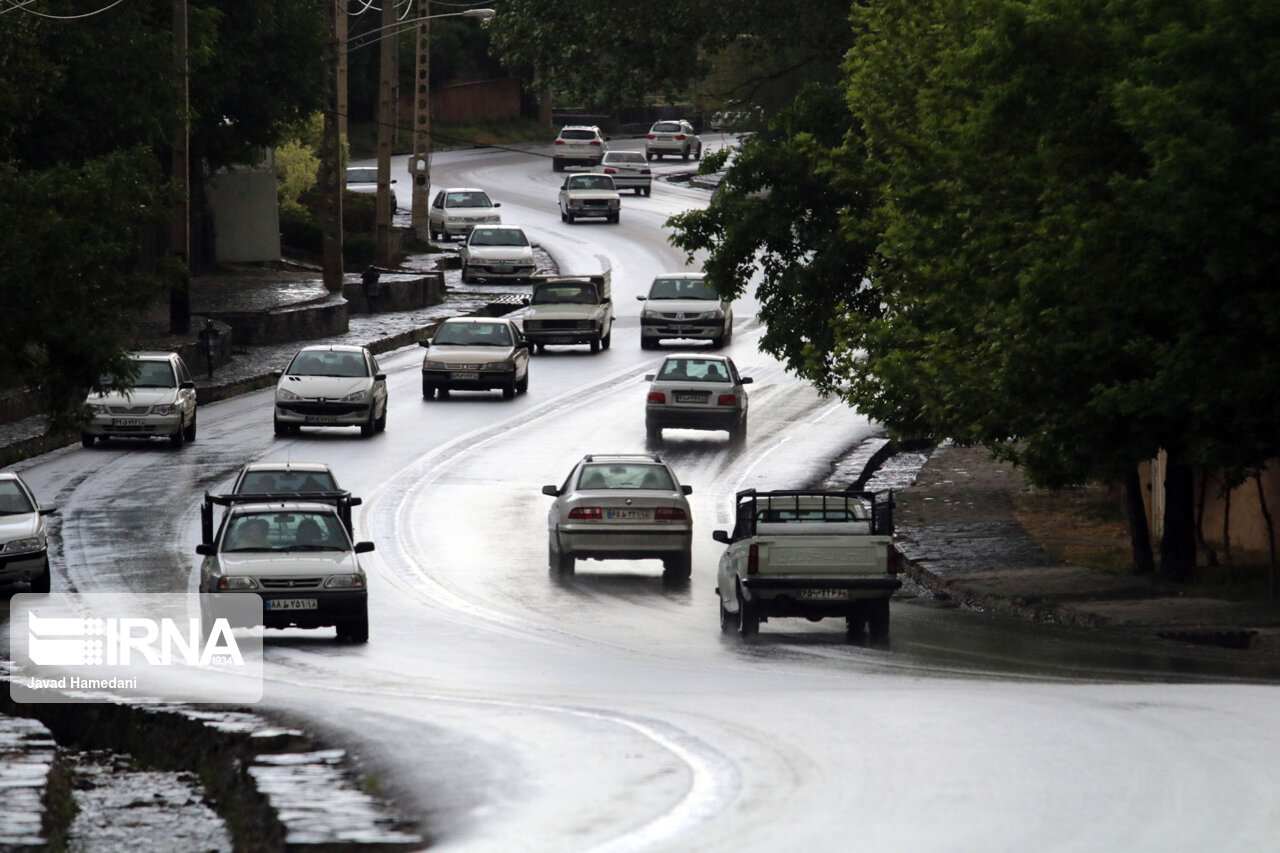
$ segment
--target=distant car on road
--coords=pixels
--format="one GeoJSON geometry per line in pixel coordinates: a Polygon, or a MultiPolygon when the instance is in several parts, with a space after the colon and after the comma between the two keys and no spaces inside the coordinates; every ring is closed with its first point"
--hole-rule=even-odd
{"type": "Polygon", "coordinates": [[[554,171],[563,171],[566,166],[573,165],[598,166],[604,153],[608,150],[608,138],[603,135],[597,126],[575,125],[567,125],[562,128],[554,142],[553,158],[552,162],[554,171]]]}
{"type": "Polygon", "coordinates": [[[645,158],[651,160],[655,157],[660,158],[665,155],[679,156],[686,160],[691,157],[696,160],[702,156],[702,141],[688,121],[682,119],[655,122],[646,136],[645,145],[645,158]]]}
{"type": "Polygon", "coordinates": [[[85,402],[91,416],[81,427],[81,440],[84,447],[91,447],[96,439],[105,441],[109,438],[138,438],[165,437],[175,447],[196,439],[197,423],[197,398],[195,384],[182,358],[172,352],[137,352],[130,355],[137,372],[128,391],[111,391],[89,395],[85,402]]]}
{"type": "Polygon", "coordinates": [[[656,373],[646,375],[645,379],[651,383],[647,394],[645,423],[647,439],[661,440],[663,428],[675,428],[701,430],[726,430],[734,442],[745,439],[748,417],[748,398],[744,386],[753,382],[752,377],[741,377],[732,359],[726,356],[695,353],[668,355],[656,373]]]}
{"type": "Polygon", "coordinates": [[[47,593],[52,589],[45,516],[58,513],[56,505],[39,503],[26,483],[16,472],[0,472],[0,583],[26,582],[34,593],[47,593]]]}
{"type": "Polygon", "coordinates": [[[641,347],[645,349],[655,348],[662,340],[680,338],[710,340],[715,347],[724,346],[733,336],[733,310],[730,301],[722,297],[706,283],[702,272],[661,273],[652,283],[647,296],[636,296],[644,304],[641,310],[641,347]]]}
{"type": "Polygon", "coordinates": [[[481,225],[473,229],[459,250],[461,265],[461,280],[466,284],[480,279],[489,280],[509,280],[528,281],[537,270],[532,247],[524,231],[517,226],[503,225],[481,225]]]}
{"type": "Polygon", "coordinates": [[[483,189],[469,187],[453,187],[438,191],[428,211],[428,230],[430,239],[464,237],[477,225],[496,225],[501,223],[501,216],[497,210],[502,205],[493,201],[483,189]]]}
{"type": "Polygon", "coordinates": [[[650,196],[652,186],[652,173],[644,156],[640,152],[611,150],[606,152],[600,165],[600,171],[610,176],[619,191],[630,189],[637,195],[650,196]]]}
{"type": "Polygon", "coordinates": [[[504,398],[509,399],[528,390],[529,379],[530,344],[518,326],[511,320],[503,318],[454,317],[445,320],[437,329],[433,338],[419,343],[427,349],[422,366],[422,394],[425,399],[432,399],[438,390],[441,399],[447,398],[451,390],[482,390],[501,389],[504,398]]]}
{"type": "Polygon", "coordinates": [[[680,484],[673,469],[656,454],[589,454],[579,461],[561,486],[544,485],[541,493],[556,498],[548,514],[549,566],[558,573],[573,573],[576,559],[662,559],[665,576],[675,579],[689,578],[691,571],[692,514],[687,497],[693,488],[680,484]]]}
{"type": "Polygon", "coordinates": [[[363,346],[322,344],[304,347],[296,353],[286,370],[274,372],[278,379],[275,395],[274,430],[277,436],[299,433],[300,427],[359,427],[365,437],[385,429],[387,421],[388,395],[386,378],[372,352],[363,346]]]}
{"type": "Polygon", "coordinates": [[[566,177],[559,192],[559,208],[562,221],[573,223],[580,217],[602,217],[612,224],[620,221],[620,198],[612,178],[603,174],[588,173],[571,175],[566,177]]]}

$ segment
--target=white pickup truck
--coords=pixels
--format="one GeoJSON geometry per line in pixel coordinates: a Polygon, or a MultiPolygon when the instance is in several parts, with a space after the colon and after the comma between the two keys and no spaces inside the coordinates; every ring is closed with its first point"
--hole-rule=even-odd
{"type": "Polygon", "coordinates": [[[892,494],[819,490],[758,491],[751,489],[737,493],[734,531],[714,530],[712,538],[727,545],[718,565],[718,592],[721,629],[747,636],[758,633],[759,623],[773,617],[805,617],[814,622],[825,617],[845,617],[850,641],[860,639],[866,626],[872,642],[884,642],[889,631],[889,598],[902,585],[898,575],[898,555],[892,540],[892,494]]]}
{"type": "Polygon", "coordinates": [[[535,279],[530,296],[522,301],[528,308],[523,317],[523,333],[539,353],[549,344],[588,344],[592,353],[610,347],[614,307],[611,300],[610,272],[600,274],[573,276],[552,276],[535,279]]]}

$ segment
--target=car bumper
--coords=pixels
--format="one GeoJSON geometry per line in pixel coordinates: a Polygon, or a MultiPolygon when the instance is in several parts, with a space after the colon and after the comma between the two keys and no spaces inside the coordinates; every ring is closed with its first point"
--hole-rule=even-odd
{"type": "Polygon", "coordinates": [[[743,414],[739,409],[683,409],[646,407],[646,425],[658,428],[677,428],[707,430],[733,430],[741,421],[743,414]]]}
{"type": "MultiPolygon", "coordinates": [[[[262,600],[263,607],[261,626],[268,628],[317,628],[337,625],[342,622],[363,616],[367,613],[367,590],[346,590],[340,591],[309,589],[299,589],[290,591],[264,590],[247,591],[243,594],[257,594],[262,600]],[[284,602],[307,602],[315,605],[301,608],[288,606],[284,602]]],[[[215,598],[228,597],[241,594],[234,592],[219,592],[215,598]]],[[[220,612],[215,604],[213,614],[231,619],[229,614],[220,612]]],[[[232,627],[251,627],[233,619],[232,627]]]]}
{"type": "Polygon", "coordinates": [[[659,530],[638,530],[634,528],[625,528],[608,530],[560,528],[557,532],[560,550],[580,558],[593,557],[600,559],[640,559],[655,558],[688,551],[692,542],[692,531],[690,526],[673,525],[659,530]]]}
{"type": "Polygon", "coordinates": [[[646,154],[658,154],[662,155],[671,154],[683,154],[684,152],[692,150],[692,146],[687,146],[681,143],[660,144],[650,144],[646,146],[646,154]]]}
{"type": "Polygon", "coordinates": [[[894,575],[887,574],[852,578],[812,577],[741,577],[741,585],[748,600],[758,604],[763,615],[785,616],[806,615],[844,615],[852,601],[877,598],[888,598],[902,586],[902,581],[894,575]],[[821,597],[814,597],[815,590],[821,597]]]}
{"type": "Polygon", "coordinates": [[[12,582],[27,581],[41,574],[45,571],[47,556],[47,550],[4,556],[0,556],[0,582],[8,583],[12,582]]]}
{"type": "Polygon", "coordinates": [[[641,334],[643,339],[654,340],[676,338],[699,339],[709,339],[721,336],[724,332],[724,321],[708,321],[684,322],[661,320],[641,319],[641,334]]]}
{"type": "Polygon", "coordinates": [[[602,153],[593,155],[583,154],[563,154],[557,153],[553,156],[555,160],[565,164],[570,164],[583,163],[595,165],[600,163],[603,155],[602,153]]]}
{"type": "Polygon", "coordinates": [[[547,329],[529,328],[526,324],[525,335],[530,341],[541,344],[578,344],[589,343],[598,340],[602,337],[599,327],[576,329],[547,329]]]}
{"type": "Polygon", "coordinates": [[[489,390],[507,387],[515,381],[515,370],[493,371],[460,371],[422,370],[423,382],[439,388],[463,390],[489,390]]]}
{"type": "Polygon", "coordinates": [[[127,416],[95,415],[82,426],[82,433],[93,436],[134,437],[166,437],[176,434],[181,428],[183,416],[179,413],[171,415],[149,415],[134,417],[127,416]]]}
{"type": "Polygon", "coordinates": [[[306,403],[302,402],[282,403],[277,402],[275,409],[275,419],[282,424],[323,427],[328,426],[361,426],[369,421],[372,403],[306,403]]]}
{"type": "Polygon", "coordinates": [[[640,188],[641,189],[652,187],[652,177],[634,178],[626,178],[613,175],[615,188],[619,190],[640,188]]]}
{"type": "Polygon", "coordinates": [[[466,269],[471,275],[486,279],[497,279],[528,280],[536,271],[536,265],[491,264],[483,262],[469,262],[466,269]]]}
{"type": "Polygon", "coordinates": [[[587,217],[611,218],[619,213],[620,208],[616,206],[611,207],[605,206],[570,207],[564,208],[568,214],[578,218],[587,217]]]}

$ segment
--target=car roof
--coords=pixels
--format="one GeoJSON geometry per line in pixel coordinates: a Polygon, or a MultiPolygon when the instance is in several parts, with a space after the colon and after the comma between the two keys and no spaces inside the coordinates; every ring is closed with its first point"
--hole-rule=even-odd
{"type": "Polygon", "coordinates": [[[21,480],[20,476],[14,472],[0,472],[0,480],[21,480]]]}
{"type": "Polygon", "coordinates": [[[658,454],[638,453],[593,453],[585,455],[581,461],[583,463],[608,462],[623,462],[650,463],[667,465],[658,454]]]}
{"type": "Polygon", "coordinates": [[[241,468],[242,472],[273,471],[298,471],[331,473],[331,469],[327,464],[314,462],[270,461],[248,462],[241,468]]]}
{"type": "Polygon", "coordinates": [[[486,317],[480,316],[476,317],[468,316],[463,317],[451,317],[444,320],[441,325],[448,324],[467,324],[482,323],[505,322],[509,324],[512,322],[508,318],[502,317],[486,317]]]}
{"type": "Polygon", "coordinates": [[[161,351],[138,351],[129,353],[129,358],[140,360],[170,360],[176,357],[177,353],[161,351]]]}
{"type": "Polygon", "coordinates": [[[705,278],[705,273],[701,272],[673,272],[671,273],[663,273],[655,276],[655,280],[662,279],[700,279],[705,278]]]}
{"type": "Polygon", "coordinates": [[[458,193],[462,192],[475,193],[483,193],[487,195],[487,191],[476,187],[448,187],[441,190],[442,193],[458,193]]]}
{"type": "Polygon", "coordinates": [[[729,357],[724,355],[705,353],[701,351],[689,351],[669,354],[664,358],[664,362],[680,359],[697,359],[703,361],[715,361],[726,362],[731,361],[729,357]]]}
{"type": "Polygon", "coordinates": [[[523,229],[521,226],[506,224],[486,224],[477,226],[475,230],[500,230],[521,231],[523,234],[523,229]]]}
{"type": "Polygon", "coordinates": [[[599,131],[599,127],[595,125],[564,125],[561,130],[584,130],[599,131]]]}
{"type": "Polygon", "coordinates": [[[302,347],[298,352],[309,351],[326,351],[339,352],[362,353],[366,351],[366,347],[359,345],[329,344],[316,344],[302,347]]]}

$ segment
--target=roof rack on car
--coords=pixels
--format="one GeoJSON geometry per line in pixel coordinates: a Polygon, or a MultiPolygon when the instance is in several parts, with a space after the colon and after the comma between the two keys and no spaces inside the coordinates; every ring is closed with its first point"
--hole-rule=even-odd
{"type": "Polygon", "coordinates": [[[643,459],[658,462],[662,462],[660,455],[653,453],[605,453],[601,454],[587,454],[584,458],[584,462],[591,462],[596,461],[596,457],[601,457],[611,459],[643,459]]]}

